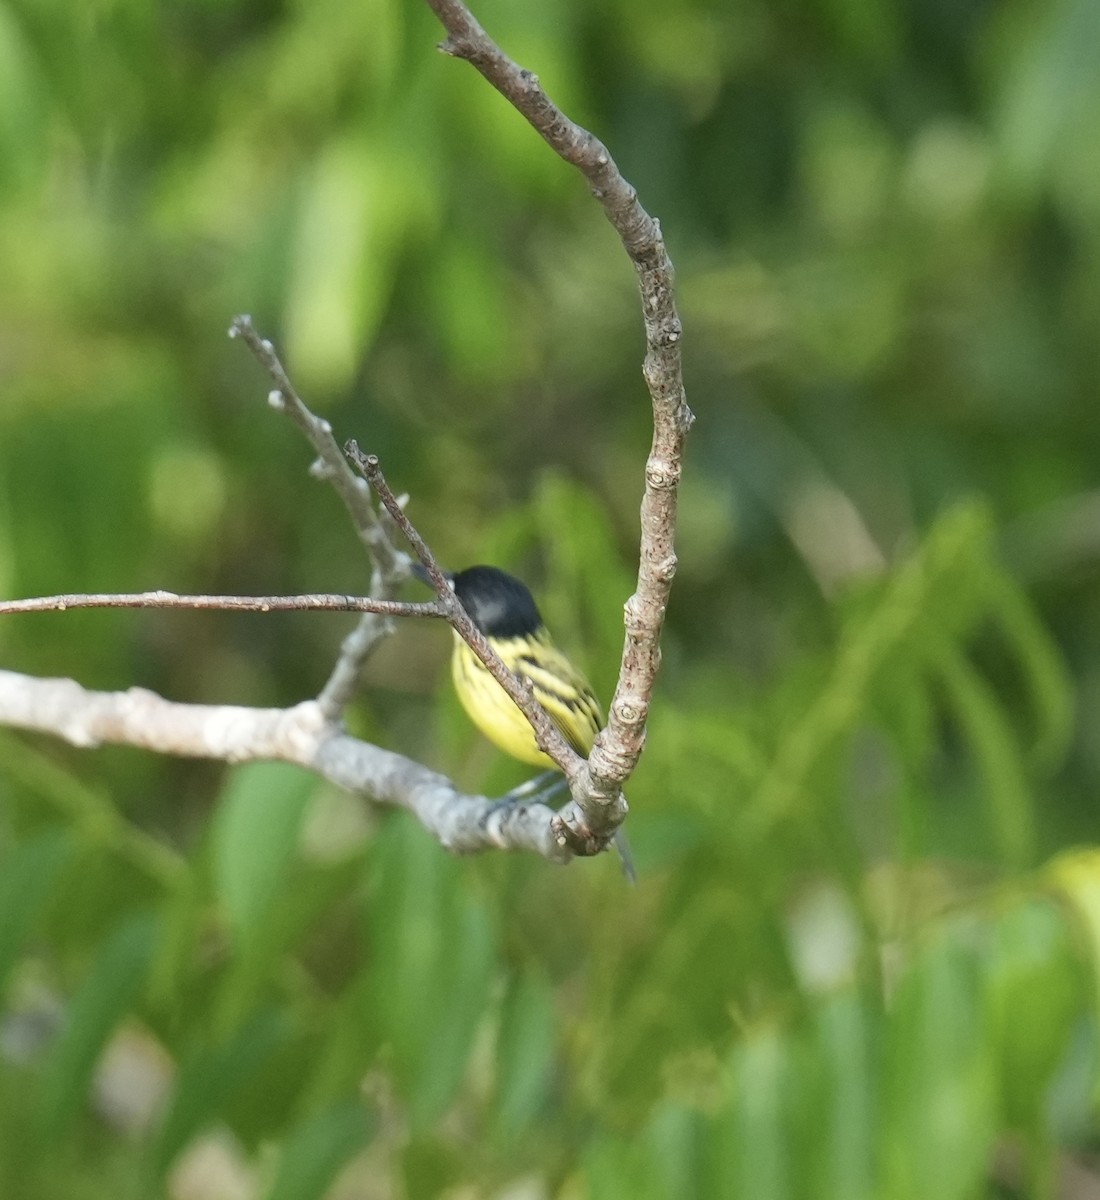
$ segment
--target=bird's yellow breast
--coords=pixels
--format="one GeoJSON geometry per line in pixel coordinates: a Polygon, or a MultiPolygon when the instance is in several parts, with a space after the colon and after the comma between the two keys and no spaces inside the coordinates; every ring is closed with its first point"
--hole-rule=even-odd
{"type": "MultiPolygon", "coordinates": [[[[602,712],[588,682],[551,641],[544,629],[534,636],[491,640],[493,646],[511,671],[530,681],[536,698],[576,751],[586,757],[602,724],[602,712]]],[[[504,753],[529,765],[552,769],[556,764],[539,749],[528,720],[468,647],[456,634],[452,663],[452,675],[455,689],[466,712],[480,731],[504,753]]]]}

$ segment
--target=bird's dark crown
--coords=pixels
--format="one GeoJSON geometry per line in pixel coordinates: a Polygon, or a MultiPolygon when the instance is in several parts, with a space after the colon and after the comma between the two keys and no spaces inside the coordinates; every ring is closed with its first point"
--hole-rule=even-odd
{"type": "Polygon", "coordinates": [[[501,638],[523,637],[536,633],[542,626],[541,616],[530,592],[522,582],[503,571],[491,566],[478,565],[468,568],[453,575],[453,584],[456,595],[479,630],[488,637],[501,638]]]}

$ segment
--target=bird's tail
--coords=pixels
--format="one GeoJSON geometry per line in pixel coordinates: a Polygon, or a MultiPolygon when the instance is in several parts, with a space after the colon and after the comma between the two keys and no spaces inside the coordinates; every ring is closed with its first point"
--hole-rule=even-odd
{"type": "Polygon", "coordinates": [[[632,884],[636,884],[636,873],[633,858],[628,839],[623,829],[619,828],[614,834],[613,843],[619,856],[623,873],[628,882],[632,884]]]}

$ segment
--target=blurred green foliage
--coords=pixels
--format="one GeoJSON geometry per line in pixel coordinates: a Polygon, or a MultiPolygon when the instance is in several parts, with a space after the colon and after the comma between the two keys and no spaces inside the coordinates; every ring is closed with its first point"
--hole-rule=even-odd
{"type": "MultiPolygon", "coordinates": [[[[76,752],[44,739],[0,739],[0,1195],[35,1200],[153,1197],[477,1196],[902,1200],[1068,1195],[1096,1176],[1100,919],[1095,713],[1100,697],[1100,423],[1095,420],[1100,279],[1100,6],[1093,0],[680,0],[649,8],[621,0],[483,0],[476,15],[567,110],[600,134],[665,229],[678,269],[690,401],[699,416],[685,473],[676,582],[645,760],[629,789],[640,886],[626,889],[611,858],[559,870],[522,858],[451,859],[406,817],[374,812],[290,769],[163,761],[128,749],[76,752]]],[[[472,71],[433,52],[440,29],[415,0],[290,3],[1,0],[0,22],[0,595],[165,588],[207,592],[363,591],[369,574],[335,499],[307,475],[309,452],[263,401],[267,381],[224,329],[241,310],[278,342],[308,402],[382,458],[421,528],[448,563],[498,562],[531,580],[551,625],[606,695],[617,668],[649,426],[633,272],[582,184],[472,71]]],[[[147,686],[179,700],[287,705],[320,689],[348,617],[84,612],[0,621],[2,665],[100,688],[147,686]]],[[[518,778],[468,727],[445,687],[446,631],[406,625],[376,656],[353,730],[492,792],[518,778]]]]}

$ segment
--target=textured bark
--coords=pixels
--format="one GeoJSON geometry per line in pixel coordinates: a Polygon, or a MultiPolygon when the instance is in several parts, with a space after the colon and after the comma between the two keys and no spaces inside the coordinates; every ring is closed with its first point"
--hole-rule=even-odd
{"type": "Polygon", "coordinates": [[[56,735],[81,748],[117,743],[175,756],[207,758],[229,762],[284,761],[312,770],[336,785],[380,803],[408,809],[447,848],[459,854],[494,849],[533,851],[552,861],[565,862],[574,856],[551,833],[552,810],[540,804],[500,809],[489,798],[461,794],[448,779],[407,758],[347,735],[339,724],[327,718],[319,702],[311,699],[287,709],[261,709],[227,705],[196,705],[171,702],[146,689],[132,688],[124,692],[99,692],[86,689],[70,679],[43,679],[0,670],[0,724],[56,735]]]}

